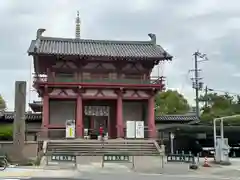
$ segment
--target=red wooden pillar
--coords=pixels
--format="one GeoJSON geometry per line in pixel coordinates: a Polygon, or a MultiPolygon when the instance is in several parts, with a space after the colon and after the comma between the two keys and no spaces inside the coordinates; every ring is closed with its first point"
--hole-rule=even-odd
{"type": "Polygon", "coordinates": [[[80,95],[77,97],[77,101],[76,116],[76,133],[77,137],[83,137],[83,107],[82,98],[80,95]]]}
{"type": "Polygon", "coordinates": [[[123,106],[122,95],[123,94],[119,93],[117,99],[117,122],[116,120],[117,126],[117,138],[121,138],[124,137],[123,126],[123,106]]]}
{"type": "Polygon", "coordinates": [[[111,120],[110,111],[110,107],[108,107],[108,113],[107,122],[107,126],[108,138],[111,138],[112,134],[112,129],[111,120]]]}
{"type": "Polygon", "coordinates": [[[149,138],[155,138],[156,136],[156,132],[155,117],[155,108],[154,110],[155,103],[155,99],[153,95],[148,99],[148,127],[149,133],[148,131],[149,138]]]}
{"type": "Polygon", "coordinates": [[[43,132],[42,136],[44,136],[44,138],[48,138],[48,127],[50,123],[49,118],[49,98],[48,94],[45,94],[43,97],[43,110],[42,117],[43,115],[42,122],[42,128],[43,132]]]}

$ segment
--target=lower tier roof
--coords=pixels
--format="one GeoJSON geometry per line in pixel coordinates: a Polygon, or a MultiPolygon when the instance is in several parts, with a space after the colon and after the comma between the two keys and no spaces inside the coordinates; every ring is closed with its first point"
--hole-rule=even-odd
{"type": "MultiPolygon", "coordinates": [[[[163,115],[159,116],[156,116],[155,119],[156,122],[185,122],[198,121],[198,119],[196,115],[163,115]]],[[[26,112],[25,115],[27,121],[42,121],[42,114],[41,112],[37,113],[30,112],[26,112]]],[[[10,121],[10,122],[14,120],[14,112],[12,111],[2,111],[0,114],[0,120],[4,121],[10,121]]]]}

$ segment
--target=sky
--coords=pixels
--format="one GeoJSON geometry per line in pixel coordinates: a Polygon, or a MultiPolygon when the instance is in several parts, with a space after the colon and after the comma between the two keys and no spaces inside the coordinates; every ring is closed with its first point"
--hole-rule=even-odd
{"type": "Polygon", "coordinates": [[[26,54],[31,41],[36,38],[36,32],[38,28],[45,28],[44,36],[67,37],[74,37],[75,33],[75,21],[76,13],[79,9],[81,20],[81,38],[94,39],[135,40],[149,40],[148,33],[155,33],[157,37],[157,43],[163,47],[175,58],[170,62],[161,63],[160,66],[155,68],[152,75],[160,74],[166,76],[166,88],[179,90],[188,100],[190,104],[194,104],[194,92],[190,78],[194,75],[188,71],[194,67],[193,53],[198,50],[203,53],[206,53],[209,60],[198,64],[201,69],[200,75],[204,84],[213,89],[237,93],[239,92],[240,88],[238,81],[240,77],[240,65],[238,49],[240,45],[240,0],[129,0],[40,0],[0,0],[0,58],[1,62],[0,69],[0,93],[6,101],[9,110],[14,110],[14,84],[16,80],[25,80],[28,82],[27,101],[37,100],[37,96],[31,87],[32,83],[31,75],[33,72],[32,58],[26,54]]]}

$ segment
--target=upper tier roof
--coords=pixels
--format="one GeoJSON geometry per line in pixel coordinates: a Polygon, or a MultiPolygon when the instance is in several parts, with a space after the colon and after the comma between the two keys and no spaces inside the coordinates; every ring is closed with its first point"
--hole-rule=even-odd
{"type": "Polygon", "coordinates": [[[156,36],[153,34],[148,34],[151,39],[150,41],[123,41],[103,40],[81,39],[58,38],[56,37],[43,37],[42,34],[46,29],[39,29],[37,32],[37,36],[36,40],[32,40],[31,44],[28,50],[29,55],[36,55],[40,54],[47,55],[69,55],[101,57],[105,57],[134,58],[146,58],[162,60],[171,60],[172,56],[165,51],[161,46],[156,44],[156,36]]]}

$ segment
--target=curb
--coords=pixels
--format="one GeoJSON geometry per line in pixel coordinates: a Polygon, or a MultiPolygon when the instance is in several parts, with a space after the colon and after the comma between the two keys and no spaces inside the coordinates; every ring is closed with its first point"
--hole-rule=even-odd
{"type": "Polygon", "coordinates": [[[16,172],[10,172],[6,171],[6,172],[4,171],[0,173],[0,178],[12,178],[10,177],[14,178],[19,177],[17,178],[28,177],[30,178],[35,172],[34,171],[30,171],[20,172],[22,171],[16,172]]]}

